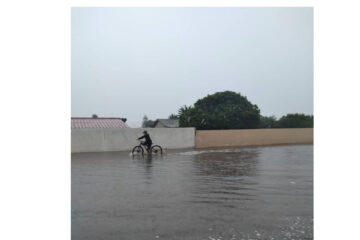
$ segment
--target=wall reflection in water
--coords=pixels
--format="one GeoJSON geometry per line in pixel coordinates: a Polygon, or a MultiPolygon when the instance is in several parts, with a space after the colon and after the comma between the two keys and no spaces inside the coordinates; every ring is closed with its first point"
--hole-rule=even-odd
{"type": "Polygon", "coordinates": [[[133,158],[127,153],[97,153],[72,155],[72,238],[77,240],[118,239],[170,239],[174,240],[213,239],[312,239],[313,195],[312,175],[313,171],[313,146],[290,146],[212,150],[169,151],[161,157],[149,155],[133,158]]]}

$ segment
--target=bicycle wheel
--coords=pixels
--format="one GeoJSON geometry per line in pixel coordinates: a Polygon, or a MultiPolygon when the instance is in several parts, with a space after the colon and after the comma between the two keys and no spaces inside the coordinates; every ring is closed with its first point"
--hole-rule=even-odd
{"type": "Polygon", "coordinates": [[[157,155],[162,155],[163,151],[161,147],[162,146],[156,145],[155,145],[151,147],[151,153],[157,155]]]}
{"type": "Polygon", "coordinates": [[[144,151],[142,147],[140,146],[135,146],[132,151],[132,155],[143,155],[144,153],[144,151]]]}

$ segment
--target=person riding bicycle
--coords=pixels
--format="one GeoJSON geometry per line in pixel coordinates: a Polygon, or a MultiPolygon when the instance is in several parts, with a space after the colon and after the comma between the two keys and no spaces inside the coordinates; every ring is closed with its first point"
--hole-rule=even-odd
{"type": "Polygon", "coordinates": [[[149,152],[152,144],[152,141],[149,134],[148,134],[146,130],[142,132],[145,134],[141,137],[137,139],[139,140],[145,138],[145,140],[144,144],[146,147],[148,152],[149,152]]]}

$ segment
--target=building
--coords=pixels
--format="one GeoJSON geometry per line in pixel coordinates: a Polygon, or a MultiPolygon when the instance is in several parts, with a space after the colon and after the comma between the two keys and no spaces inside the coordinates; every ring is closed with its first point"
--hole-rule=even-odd
{"type": "Polygon", "coordinates": [[[147,120],[143,122],[142,127],[145,128],[178,128],[179,126],[179,120],[177,119],[158,119],[154,121],[150,120],[147,120]]]}
{"type": "Polygon", "coordinates": [[[143,122],[142,127],[145,128],[153,128],[155,125],[156,121],[148,120],[147,120],[143,122]]]}
{"type": "Polygon", "coordinates": [[[178,128],[179,126],[179,119],[157,119],[154,124],[154,128],[178,128]]]}
{"type": "Polygon", "coordinates": [[[86,128],[129,128],[129,126],[125,123],[127,119],[125,118],[98,118],[76,117],[72,117],[71,120],[71,128],[73,129],[86,128]]]}

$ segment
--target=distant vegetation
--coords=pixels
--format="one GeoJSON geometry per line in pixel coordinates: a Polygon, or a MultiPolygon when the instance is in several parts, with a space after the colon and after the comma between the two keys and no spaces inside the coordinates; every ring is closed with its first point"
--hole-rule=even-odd
{"type": "Polygon", "coordinates": [[[244,129],[267,128],[313,128],[313,116],[297,113],[284,116],[277,120],[275,116],[261,116],[260,111],[257,105],[250,102],[244,95],[230,91],[225,91],[209,95],[195,102],[194,106],[183,106],[178,110],[178,114],[171,114],[168,119],[179,119],[180,127],[194,127],[199,130],[224,129],[244,129]]]}
{"type": "Polygon", "coordinates": [[[176,115],[172,114],[167,118],[170,119],[179,119],[179,115],[176,115]]]}
{"type": "Polygon", "coordinates": [[[210,95],[198,100],[193,106],[184,106],[179,109],[178,114],[180,127],[194,127],[197,129],[240,129],[255,128],[258,126],[260,119],[260,111],[257,106],[248,101],[247,98],[237,93],[229,91],[220,92],[210,95]]]}
{"type": "Polygon", "coordinates": [[[280,128],[313,128],[313,117],[312,115],[298,114],[287,114],[287,115],[282,117],[276,122],[275,127],[280,128]]]}
{"type": "Polygon", "coordinates": [[[258,127],[259,128],[313,128],[313,115],[308,115],[296,113],[294,114],[286,114],[288,115],[282,117],[278,120],[273,116],[269,117],[261,116],[260,119],[260,123],[258,127]]]}
{"type": "Polygon", "coordinates": [[[276,126],[277,120],[275,116],[265,117],[267,116],[260,116],[260,121],[258,127],[259,128],[274,128],[276,126]]]}

